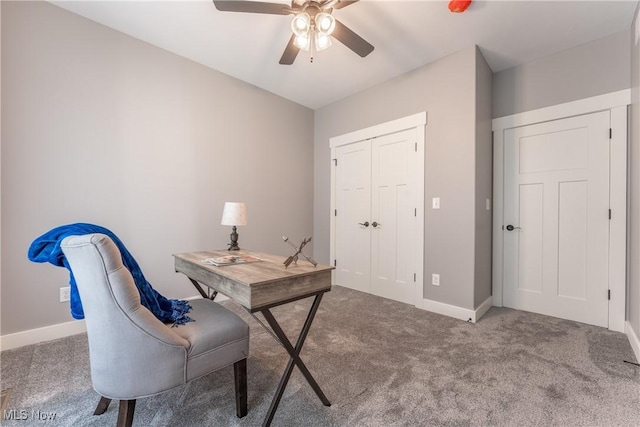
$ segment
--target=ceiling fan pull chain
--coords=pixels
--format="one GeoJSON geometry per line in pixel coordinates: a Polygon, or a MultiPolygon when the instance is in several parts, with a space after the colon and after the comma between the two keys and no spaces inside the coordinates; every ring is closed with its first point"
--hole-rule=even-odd
{"type": "Polygon", "coordinates": [[[310,51],[310,63],[313,63],[314,58],[315,44],[312,40],[310,43],[309,53],[310,51]]]}

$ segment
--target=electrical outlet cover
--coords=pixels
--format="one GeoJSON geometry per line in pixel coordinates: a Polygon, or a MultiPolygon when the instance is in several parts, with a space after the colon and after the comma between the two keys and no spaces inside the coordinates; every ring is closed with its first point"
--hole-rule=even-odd
{"type": "Polygon", "coordinates": [[[59,291],[59,301],[62,302],[66,302],[70,300],[70,287],[61,287],[59,291]]]}
{"type": "Polygon", "coordinates": [[[440,284],[440,278],[439,274],[432,274],[432,285],[437,286],[441,285],[440,284]]]}

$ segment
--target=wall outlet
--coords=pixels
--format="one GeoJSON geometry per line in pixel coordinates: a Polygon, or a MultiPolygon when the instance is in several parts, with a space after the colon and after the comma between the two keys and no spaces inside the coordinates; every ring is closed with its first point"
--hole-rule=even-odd
{"type": "Polygon", "coordinates": [[[432,198],[432,209],[440,209],[440,199],[439,197],[436,197],[432,198]]]}
{"type": "Polygon", "coordinates": [[[59,290],[59,301],[62,302],[66,302],[70,301],[70,287],[68,286],[66,287],[61,287],[59,290]]]}
{"type": "Polygon", "coordinates": [[[440,286],[440,275],[438,274],[432,274],[432,285],[436,286],[440,286]]]}

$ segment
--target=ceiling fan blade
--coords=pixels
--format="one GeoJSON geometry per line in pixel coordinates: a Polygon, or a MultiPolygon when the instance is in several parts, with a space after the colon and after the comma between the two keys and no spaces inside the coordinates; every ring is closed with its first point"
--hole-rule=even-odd
{"type": "Polygon", "coordinates": [[[335,9],[340,9],[350,5],[357,2],[359,0],[338,0],[332,7],[335,9]]]}
{"type": "Polygon", "coordinates": [[[295,60],[300,49],[294,45],[295,35],[292,35],[287,45],[279,62],[282,65],[292,65],[295,60]]]}
{"type": "Polygon", "coordinates": [[[335,22],[336,26],[332,34],[332,36],[356,53],[361,57],[365,57],[374,50],[374,46],[369,43],[357,34],[336,19],[335,22]]]}
{"type": "Polygon", "coordinates": [[[282,15],[289,15],[291,12],[291,8],[287,5],[280,3],[269,3],[257,1],[220,0],[213,0],[214,5],[219,11],[232,12],[255,13],[282,15]]]}

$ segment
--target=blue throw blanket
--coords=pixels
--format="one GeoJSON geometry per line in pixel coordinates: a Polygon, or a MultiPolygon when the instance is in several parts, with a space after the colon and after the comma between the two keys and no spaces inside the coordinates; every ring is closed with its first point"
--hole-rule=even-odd
{"type": "Polygon", "coordinates": [[[187,301],[179,300],[169,300],[158,293],[146,279],[137,263],[123,244],[110,230],[96,225],[84,223],[75,223],[54,228],[33,241],[28,250],[28,257],[30,261],[42,263],[47,262],[60,267],[66,267],[70,273],[70,307],[72,317],[76,319],[84,319],[84,314],[81,301],[73,274],[64,254],[61,249],[61,243],[64,238],[73,235],[80,235],[98,233],[104,234],[111,238],[120,251],[124,265],[130,272],[140,293],[141,303],[147,308],[160,320],[164,323],[172,323],[177,326],[193,320],[186,314],[192,309],[187,301]]]}

